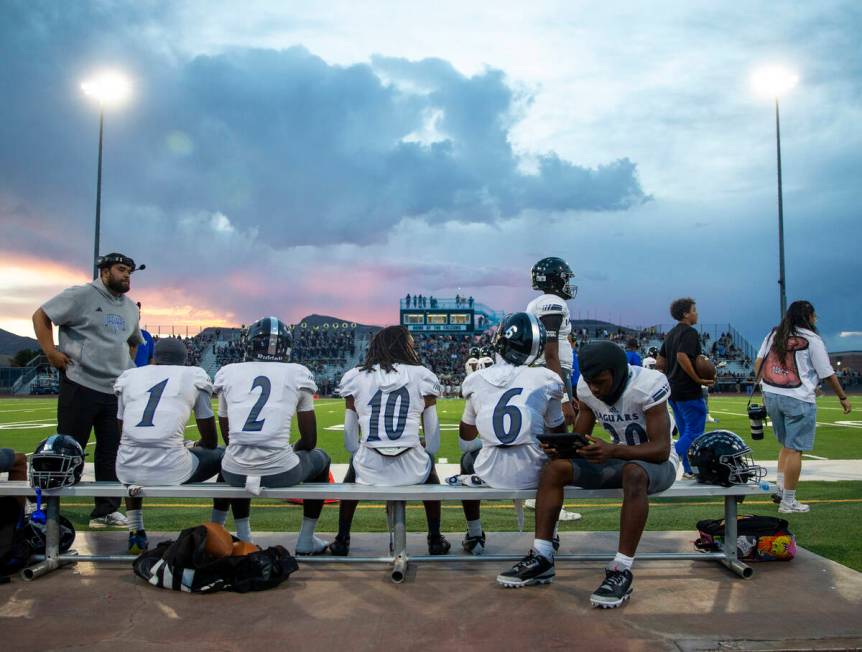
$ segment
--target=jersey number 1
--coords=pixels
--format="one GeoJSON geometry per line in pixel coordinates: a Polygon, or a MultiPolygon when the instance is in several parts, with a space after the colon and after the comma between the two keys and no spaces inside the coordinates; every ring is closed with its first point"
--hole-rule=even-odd
{"type": "Polygon", "coordinates": [[[150,395],[141,420],[136,427],[154,427],[153,419],[155,411],[159,403],[165,388],[168,382],[168,378],[152,387],[147,391],[150,395]]]}

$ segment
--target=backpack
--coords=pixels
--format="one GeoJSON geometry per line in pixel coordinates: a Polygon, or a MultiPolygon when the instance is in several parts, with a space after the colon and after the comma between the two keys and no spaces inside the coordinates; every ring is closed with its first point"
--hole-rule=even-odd
{"type": "Polygon", "coordinates": [[[273,588],[288,579],[289,575],[298,569],[298,563],[283,546],[274,546],[245,555],[216,558],[206,552],[207,529],[202,525],[183,530],[175,541],[160,542],[154,549],[143,552],[133,561],[134,573],[156,587],[172,590],[199,593],[210,593],[226,590],[242,593],[273,588]]]}
{"type": "MultiPolygon", "coordinates": [[[[796,553],[796,537],[788,530],[788,522],[784,519],[769,516],[745,515],[737,518],[737,557],[743,561],[771,561],[780,560],[785,561],[793,559],[796,553]]],[[[700,536],[694,543],[696,549],[705,552],[722,551],[725,532],[725,524],[723,519],[706,519],[698,522],[696,526],[700,536]]]]}

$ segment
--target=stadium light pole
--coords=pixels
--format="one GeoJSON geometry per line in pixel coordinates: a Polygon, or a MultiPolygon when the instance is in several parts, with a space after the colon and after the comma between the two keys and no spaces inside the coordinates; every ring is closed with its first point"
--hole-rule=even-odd
{"type": "Polygon", "coordinates": [[[780,319],[783,319],[786,309],[786,290],[784,240],[783,205],[782,172],[780,134],[779,98],[797,85],[799,78],[796,74],[782,67],[771,65],[756,69],[751,76],[751,84],[756,93],[774,100],[775,112],[777,165],[779,260],[780,319]]]}
{"type": "Polygon", "coordinates": [[[100,218],[102,173],[104,116],[105,108],[119,106],[130,96],[131,86],[128,80],[120,74],[115,72],[104,72],[82,83],[81,88],[84,93],[99,103],[99,131],[96,204],[93,265],[93,279],[98,277],[97,260],[99,256],[100,234],[100,218]]]}

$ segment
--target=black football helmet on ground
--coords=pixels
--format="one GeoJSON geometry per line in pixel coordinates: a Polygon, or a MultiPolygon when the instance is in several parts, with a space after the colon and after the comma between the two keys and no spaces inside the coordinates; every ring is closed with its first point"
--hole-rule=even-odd
{"type": "Polygon", "coordinates": [[[272,316],[260,319],[249,326],[245,342],[245,357],[247,361],[273,361],[284,362],[288,361],[292,345],[292,335],[287,325],[277,318],[272,316]]]}
{"type": "Polygon", "coordinates": [[[727,430],[716,430],[702,435],[693,442],[688,452],[689,461],[697,476],[698,482],[726,486],[749,484],[757,484],[766,474],[766,468],[755,464],[751,455],[751,448],[736,434],[727,430]]]}
{"type": "Polygon", "coordinates": [[[529,365],[535,362],[543,353],[547,338],[547,334],[543,325],[534,315],[523,312],[507,315],[500,324],[493,342],[493,349],[505,360],[514,365],[529,365]]]}
{"type": "Polygon", "coordinates": [[[577,293],[577,286],[572,285],[570,281],[575,275],[571,268],[563,259],[556,257],[549,257],[539,260],[531,269],[532,289],[551,294],[555,294],[567,300],[574,298],[577,293]]]}
{"type": "MultiPolygon", "coordinates": [[[[47,537],[46,530],[47,526],[28,518],[23,526],[21,534],[24,540],[31,549],[33,554],[39,554],[44,555],[46,551],[46,543],[47,537]]],[[[76,532],[72,523],[64,516],[60,514],[58,519],[59,533],[60,538],[59,543],[59,551],[61,554],[67,552],[73,544],[76,536],[76,532]]]]}
{"type": "Polygon", "coordinates": [[[39,443],[29,461],[29,475],[31,486],[44,490],[60,488],[73,485],[80,482],[84,467],[84,451],[78,442],[72,437],[65,435],[55,434],[39,443]]]}

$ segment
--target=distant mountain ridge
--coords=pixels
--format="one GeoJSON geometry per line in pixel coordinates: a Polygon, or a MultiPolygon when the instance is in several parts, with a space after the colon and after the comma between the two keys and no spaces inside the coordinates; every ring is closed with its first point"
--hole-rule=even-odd
{"type": "Polygon", "coordinates": [[[13,356],[20,351],[26,349],[37,350],[40,348],[37,341],[33,338],[20,336],[10,332],[0,329],[0,355],[8,355],[13,356]]]}

